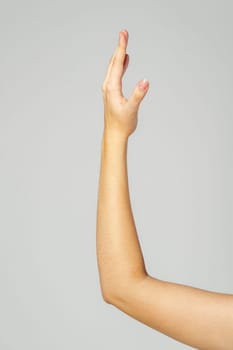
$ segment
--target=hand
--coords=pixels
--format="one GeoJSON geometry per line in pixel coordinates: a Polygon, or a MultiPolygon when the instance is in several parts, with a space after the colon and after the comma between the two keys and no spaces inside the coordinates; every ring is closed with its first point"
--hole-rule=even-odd
{"type": "Polygon", "coordinates": [[[124,30],[119,33],[119,38],[118,45],[109,63],[106,76],[102,86],[102,90],[104,102],[104,126],[105,130],[115,132],[120,135],[128,138],[133,133],[137,126],[138,118],[138,109],[141,102],[149,88],[149,82],[145,80],[139,81],[128,101],[123,95],[122,90],[122,78],[129,64],[129,56],[126,52],[128,41],[128,31],[124,30]]]}

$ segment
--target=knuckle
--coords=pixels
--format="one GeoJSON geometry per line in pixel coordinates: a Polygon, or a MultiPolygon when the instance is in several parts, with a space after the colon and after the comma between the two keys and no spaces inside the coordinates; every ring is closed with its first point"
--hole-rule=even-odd
{"type": "Polygon", "coordinates": [[[108,92],[108,93],[112,91],[113,89],[113,84],[110,82],[109,81],[106,85],[106,92],[108,92]]]}
{"type": "Polygon", "coordinates": [[[140,95],[136,93],[135,94],[135,99],[138,103],[141,99],[141,95],[140,95]]]}
{"type": "Polygon", "coordinates": [[[111,95],[112,91],[114,90],[114,86],[113,83],[109,82],[104,82],[106,83],[103,83],[101,87],[102,93],[104,97],[109,97],[107,96],[111,95]]]}

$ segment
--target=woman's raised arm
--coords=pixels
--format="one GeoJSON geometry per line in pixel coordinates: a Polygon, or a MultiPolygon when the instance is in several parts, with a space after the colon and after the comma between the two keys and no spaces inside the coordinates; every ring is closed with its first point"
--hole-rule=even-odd
{"type": "Polygon", "coordinates": [[[133,216],[130,201],[127,170],[127,146],[129,137],[137,127],[138,110],[141,102],[149,89],[149,83],[145,81],[139,81],[128,101],[122,94],[122,78],[127,68],[129,61],[129,57],[126,51],[128,40],[128,30],[120,32],[118,45],[110,61],[102,88],[104,107],[104,127],[101,146],[101,157],[96,226],[96,239],[97,259],[100,281],[101,292],[105,301],[115,306],[125,313],[150,327],[194,348],[206,350],[233,350],[233,295],[212,292],[192,287],[160,280],[148,275],[146,270],[133,216]]]}

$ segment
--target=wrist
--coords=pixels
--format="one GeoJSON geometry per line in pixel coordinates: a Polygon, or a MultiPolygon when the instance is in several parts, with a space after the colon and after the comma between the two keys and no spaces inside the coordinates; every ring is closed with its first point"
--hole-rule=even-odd
{"type": "Polygon", "coordinates": [[[128,142],[128,138],[130,137],[122,133],[115,129],[111,129],[111,130],[105,127],[103,131],[103,138],[104,142],[109,143],[122,143],[124,144],[128,142]]]}

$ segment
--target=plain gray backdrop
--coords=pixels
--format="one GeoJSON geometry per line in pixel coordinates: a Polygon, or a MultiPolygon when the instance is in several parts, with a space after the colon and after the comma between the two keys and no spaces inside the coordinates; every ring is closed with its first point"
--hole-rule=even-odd
{"type": "Polygon", "coordinates": [[[10,0],[0,3],[0,179],[0,350],[81,350],[155,349],[178,350],[190,348],[144,325],[104,302],[101,297],[96,258],[96,214],[100,156],[100,145],[103,127],[103,108],[101,88],[109,61],[117,44],[119,31],[126,28],[129,33],[128,51],[130,63],[123,81],[124,96],[129,97],[139,80],[145,78],[150,80],[150,88],[140,107],[138,127],[130,137],[128,149],[128,167],[131,202],[147,269],[150,274],[161,279],[214,291],[233,294],[232,266],[233,192],[232,121],[233,63],[233,7],[231,1],[146,0],[90,1],[58,0],[22,1],[10,0]]]}

